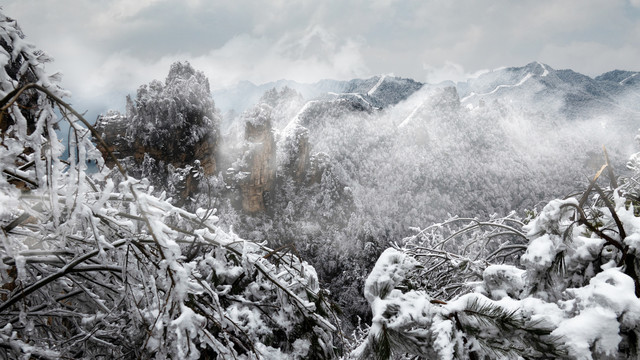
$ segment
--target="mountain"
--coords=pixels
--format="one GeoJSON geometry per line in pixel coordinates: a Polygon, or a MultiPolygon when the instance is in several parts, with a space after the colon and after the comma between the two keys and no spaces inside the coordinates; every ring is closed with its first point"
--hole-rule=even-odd
{"type": "Polygon", "coordinates": [[[420,88],[423,84],[414,80],[385,75],[381,75],[366,79],[355,79],[348,81],[328,80],[322,80],[315,83],[307,84],[289,80],[282,80],[256,85],[248,81],[242,81],[231,87],[212,91],[217,107],[224,113],[231,111],[239,113],[255,105],[266,91],[274,88],[280,90],[286,87],[297,91],[307,100],[334,98],[341,97],[360,96],[373,107],[381,108],[398,103],[420,88]]]}
{"type": "MultiPolygon", "coordinates": [[[[324,80],[313,84],[301,84],[285,80],[258,86],[246,83],[242,85],[250,92],[245,101],[265,102],[272,106],[279,155],[285,147],[291,133],[304,134],[304,147],[309,154],[320,153],[328,155],[338,181],[350,189],[365,216],[363,221],[378,224],[374,237],[402,236],[410,226],[437,221],[449,214],[486,214],[533,207],[538,201],[553,196],[560,190],[567,191],[602,164],[601,149],[604,144],[614,158],[623,163],[630,150],[638,125],[640,106],[637,100],[639,79],[634,72],[613,71],[594,78],[569,70],[557,70],[538,61],[523,66],[497,69],[459,83],[426,84],[388,75],[345,81],[324,80]],[[256,95],[266,88],[277,89],[261,98],[256,95]],[[468,193],[453,191],[460,188],[467,189],[468,193]]],[[[244,122],[235,116],[224,120],[238,126],[235,132],[244,132],[244,122]]],[[[240,87],[230,92],[220,91],[213,95],[218,105],[240,87]]]]}
{"type": "Polygon", "coordinates": [[[616,97],[622,106],[628,107],[638,111],[640,107],[640,72],[625,71],[619,70],[614,70],[595,77],[594,80],[598,82],[605,90],[616,97]]]}
{"type": "Polygon", "coordinates": [[[463,105],[477,106],[483,102],[498,100],[513,102],[526,107],[531,107],[548,112],[559,111],[571,119],[608,114],[613,110],[619,115],[631,115],[640,112],[640,81],[634,80],[637,73],[616,71],[610,72],[594,78],[578,73],[572,70],[555,70],[548,65],[537,62],[533,62],[523,67],[504,68],[488,72],[468,81],[456,84],[463,105]]]}
{"type": "Polygon", "coordinates": [[[328,80],[324,80],[311,84],[297,83],[299,82],[288,80],[281,80],[258,85],[248,81],[242,81],[231,87],[215,90],[211,94],[216,101],[216,105],[220,111],[224,114],[230,111],[238,113],[248,109],[257,103],[258,101],[267,90],[275,88],[280,90],[286,87],[296,90],[306,99],[312,99],[326,94],[332,92],[342,92],[347,86],[347,81],[328,80]]]}
{"type": "MultiPolygon", "coordinates": [[[[570,70],[556,70],[545,64],[533,62],[524,66],[496,69],[464,82],[436,84],[424,84],[413,80],[386,75],[347,81],[325,80],[312,84],[302,84],[286,80],[260,85],[244,82],[231,89],[214,91],[215,108],[235,110],[235,115],[223,116],[217,144],[207,154],[215,153],[216,171],[235,175],[225,180],[227,188],[247,186],[237,180],[255,170],[268,186],[253,195],[271,197],[253,201],[260,206],[250,207],[278,214],[279,210],[269,206],[279,202],[278,197],[288,197],[277,188],[288,181],[285,169],[276,169],[276,175],[272,175],[273,165],[293,167],[297,186],[321,183],[324,171],[308,170],[313,167],[331,168],[332,181],[348,189],[370,219],[376,218],[381,227],[374,232],[402,235],[412,224],[436,221],[450,213],[488,214],[534,206],[537,201],[556,193],[559,185],[568,191],[574,182],[600,165],[599,150],[605,144],[614,158],[621,159],[629,153],[639,118],[638,88],[640,80],[636,72],[614,71],[592,78],[570,70]],[[246,125],[254,121],[252,113],[266,116],[265,138],[270,138],[268,147],[261,141],[254,141],[246,125]],[[495,184],[507,184],[518,181],[518,190],[508,196],[495,194],[495,184]],[[474,192],[472,196],[454,192],[454,182],[474,192]],[[241,116],[240,112],[252,103],[265,104],[241,116]],[[570,180],[566,173],[569,168],[575,170],[570,180]],[[266,146],[264,153],[256,152],[260,146],[266,146]],[[425,198],[416,204],[415,198],[425,198]]],[[[171,164],[171,159],[163,159],[160,150],[154,152],[155,161],[171,164]]],[[[168,131],[163,141],[183,141],[168,131]]],[[[196,159],[202,164],[204,159],[189,158],[187,162],[173,165],[180,169],[196,159]]],[[[114,121],[111,127],[117,139],[119,124],[114,121]]],[[[231,203],[240,204],[242,199],[236,193],[231,203]]],[[[128,124],[128,134],[135,134],[134,124],[128,124]]],[[[310,211],[299,208],[298,213],[311,215],[310,211]]],[[[206,116],[215,119],[218,113],[206,116]]]]}
{"type": "Polygon", "coordinates": [[[129,174],[139,178],[148,178],[157,189],[168,191],[175,199],[177,204],[184,206],[197,191],[200,175],[215,175],[216,171],[217,144],[219,139],[219,116],[210,95],[209,82],[202,72],[197,71],[188,63],[173,63],[165,82],[155,80],[139,88],[135,99],[126,97],[126,115],[115,111],[99,116],[95,126],[98,132],[110,147],[100,148],[108,166],[113,168],[114,164],[107,152],[113,152],[124,166],[128,168],[129,174]]]}
{"type": "Polygon", "coordinates": [[[376,76],[366,79],[356,79],[348,81],[324,80],[311,84],[302,84],[294,81],[284,80],[258,85],[245,81],[233,87],[214,91],[213,96],[219,109],[224,113],[237,114],[256,104],[267,90],[289,88],[295,90],[307,101],[315,100],[326,101],[338,99],[345,99],[363,110],[380,110],[406,100],[417,91],[425,87],[436,88],[451,86],[455,87],[462,105],[469,107],[476,107],[484,103],[495,101],[514,103],[535,112],[553,113],[559,111],[569,119],[599,116],[612,116],[612,110],[617,117],[635,117],[640,111],[640,77],[638,72],[615,70],[593,78],[571,70],[555,70],[551,66],[538,62],[533,62],[524,66],[503,68],[490,71],[463,82],[446,82],[438,84],[425,84],[414,80],[385,75],[376,76]]]}

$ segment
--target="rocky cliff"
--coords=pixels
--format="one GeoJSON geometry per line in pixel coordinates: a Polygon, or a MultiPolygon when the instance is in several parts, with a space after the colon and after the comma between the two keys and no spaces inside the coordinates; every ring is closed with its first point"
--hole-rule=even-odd
{"type": "Polygon", "coordinates": [[[261,104],[244,114],[245,124],[245,135],[246,149],[243,158],[243,166],[242,171],[243,177],[239,183],[242,195],[242,207],[244,211],[251,213],[265,210],[265,201],[268,197],[269,193],[273,191],[275,185],[276,167],[276,145],[272,127],[271,108],[265,104],[261,104]]]}
{"type": "MultiPolygon", "coordinates": [[[[111,111],[99,117],[95,127],[110,146],[109,150],[127,166],[127,171],[138,177],[147,177],[156,188],[169,191],[171,196],[176,194],[179,202],[189,198],[197,191],[197,178],[201,175],[213,175],[216,170],[216,151],[218,140],[219,117],[210,94],[209,83],[203,73],[195,70],[187,63],[174,63],[164,83],[154,81],[139,88],[135,100],[128,97],[126,115],[111,111]]],[[[111,159],[107,155],[107,148],[101,150],[108,166],[113,166],[111,159]]]]}

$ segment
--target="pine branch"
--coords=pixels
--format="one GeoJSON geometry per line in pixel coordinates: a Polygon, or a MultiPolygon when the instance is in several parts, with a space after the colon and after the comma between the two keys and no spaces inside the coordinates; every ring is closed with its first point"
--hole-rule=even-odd
{"type": "Polygon", "coordinates": [[[565,354],[561,344],[561,339],[550,335],[553,329],[547,326],[541,321],[531,321],[524,318],[520,309],[508,310],[488,300],[481,300],[477,297],[467,304],[466,308],[457,314],[457,323],[463,332],[470,335],[475,339],[486,346],[485,352],[493,352],[504,356],[517,355],[527,358],[544,358],[549,355],[560,356],[565,354]]]}

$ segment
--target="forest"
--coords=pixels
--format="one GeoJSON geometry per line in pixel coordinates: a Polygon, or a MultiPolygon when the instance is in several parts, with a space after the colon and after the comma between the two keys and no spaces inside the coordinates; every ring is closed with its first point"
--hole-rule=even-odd
{"type": "Polygon", "coordinates": [[[640,153],[633,152],[638,117],[623,85],[614,71],[594,80],[538,63],[499,72],[463,86],[431,86],[408,79],[379,77],[336,84],[341,89],[309,100],[293,87],[271,88],[242,113],[217,109],[207,77],[185,61],[172,64],[164,81],[154,80],[124,100],[125,111],[112,110],[90,122],[61,85],[61,74],[48,74],[44,65],[54,59],[26,40],[16,21],[0,13],[0,359],[536,359],[623,359],[640,357],[640,153]],[[492,88],[511,91],[503,97],[493,97],[492,88]],[[617,103],[616,107],[595,107],[604,100],[617,103]]]}

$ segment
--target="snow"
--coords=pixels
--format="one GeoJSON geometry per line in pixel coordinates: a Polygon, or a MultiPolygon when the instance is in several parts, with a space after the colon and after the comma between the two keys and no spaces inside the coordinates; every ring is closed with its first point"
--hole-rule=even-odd
{"type": "Polygon", "coordinates": [[[612,355],[617,351],[618,345],[621,340],[619,333],[620,329],[614,312],[608,309],[598,307],[585,310],[579,315],[563,322],[551,335],[562,336],[565,340],[565,344],[568,348],[570,357],[577,359],[593,359],[590,347],[595,347],[596,352],[605,355],[612,355]]]}
{"type": "Polygon", "coordinates": [[[629,246],[629,247],[636,256],[640,255],[640,233],[632,233],[632,234],[628,236],[624,239],[624,243],[629,246]]]}
{"type": "Polygon", "coordinates": [[[533,240],[529,245],[524,255],[522,255],[521,260],[528,266],[537,270],[545,270],[550,267],[557,253],[558,240],[554,238],[553,240],[547,233],[533,240]]]}
{"type": "Polygon", "coordinates": [[[504,265],[492,265],[486,268],[483,274],[483,281],[487,291],[493,299],[499,299],[510,296],[517,297],[523,290],[525,285],[524,278],[526,271],[511,265],[502,264],[504,265]]]}
{"type": "Polygon", "coordinates": [[[573,223],[573,222],[567,218],[574,212],[572,206],[576,206],[580,203],[574,198],[570,198],[565,200],[555,199],[546,204],[540,214],[529,224],[523,228],[527,233],[528,237],[533,238],[541,234],[549,233],[559,235],[564,233],[565,228],[573,223]]]}
{"type": "Polygon", "coordinates": [[[636,327],[640,319],[640,301],[635,295],[635,288],[633,280],[616,268],[611,268],[603,271],[592,278],[588,286],[566,290],[575,300],[566,301],[565,305],[568,315],[577,310],[578,314],[561,322],[551,335],[563,336],[571,357],[581,359],[593,359],[591,348],[595,349],[595,354],[608,355],[617,355],[619,343],[623,339],[619,334],[622,327],[629,329],[636,327]]]}
{"type": "Polygon", "coordinates": [[[311,347],[311,343],[309,340],[303,339],[298,339],[293,342],[292,346],[293,350],[292,357],[295,359],[303,359],[307,358],[307,356],[311,347]]]}
{"type": "Polygon", "coordinates": [[[558,324],[564,320],[566,316],[564,311],[555,303],[551,302],[547,302],[542,299],[534,297],[527,297],[519,301],[524,315],[531,318],[531,320],[553,325],[558,324]]]}
{"type": "Polygon", "coordinates": [[[206,323],[206,319],[204,316],[197,314],[190,308],[183,304],[181,307],[181,313],[175,320],[171,321],[171,327],[173,327],[176,335],[179,358],[198,359],[201,354],[194,348],[190,348],[187,344],[198,335],[198,329],[202,328],[206,323]],[[185,333],[188,339],[184,339],[185,333]]]}
{"type": "Polygon", "coordinates": [[[237,326],[238,326],[244,331],[248,333],[254,333],[258,335],[269,335],[273,330],[265,324],[258,309],[241,306],[237,304],[233,304],[227,309],[229,319],[237,326]]]}
{"type": "Polygon", "coordinates": [[[376,92],[379,87],[384,81],[387,75],[381,75],[378,81],[367,93],[370,97],[371,96],[376,92]]]}
{"type": "Polygon", "coordinates": [[[589,285],[580,288],[568,289],[567,292],[575,297],[578,301],[577,305],[579,308],[600,307],[604,307],[614,312],[617,317],[621,317],[622,324],[626,326],[635,326],[640,320],[640,300],[635,295],[635,288],[634,281],[629,276],[625,274],[618,268],[613,268],[602,271],[590,280],[589,285]]]}
{"type": "Polygon", "coordinates": [[[539,62],[536,63],[543,69],[543,73],[539,76],[544,77],[546,77],[549,73],[549,72],[546,66],[543,64],[539,62]]]}
{"type": "Polygon", "coordinates": [[[406,274],[418,264],[413,258],[407,256],[403,253],[393,248],[388,248],[379,257],[374,268],[366,280],[364,294],[366,299],[371,303],[378,297],[383,299],[388,296],[399,283],[405,279],[406,274]]]}
{"type": "Polygon", "coordinates": [[[431,327],[434,332],[436,336],[433,340],[433,346],[436,351],[439,355],[439,359],[444,360],[453,360],[455,352],[455,343],[452,338],[454,334],[454,323],[450,320],[445,320],[438,323],[431,327]]]}
{"type": "Polygon", "coordinates": [[[576,256],[580,262],[588,261],[592,261],[596,259],[600,254],[603,246],[606,240],[596,237],[574,236],[573,239],[574,250],[576,256]]]}
{"type": "Polygon", "coordinates": [[[530,73],[529,72],[526,76],[521,79],[518,83],[514,84],[503,84],[499,85],[496,87],[491,91],[486,93],[482,93],[478,94],[474,92],[472,92],[467,96],[461,99],[460,101],[463,102],[474,96],[484,96],[491,95],[496,93],[501,89],[518,87],[522,85],[531,78],[534,76],[530,73]]]}
{"type": "Polygon", "coordinates": [[[635,73],[633,74],[619,82],[620,85],[622,85],[629,80],[637,76],[640,73],[635,73]]]}
{"type": "Polygon", "coordinates": [[[359,99],[366,104],[372,107],[371,103],[368,102],[361,94],[357,93],[342,93],[328,92],[329,95],[338,96],[351,96],[355,97],[359,99]]]}

